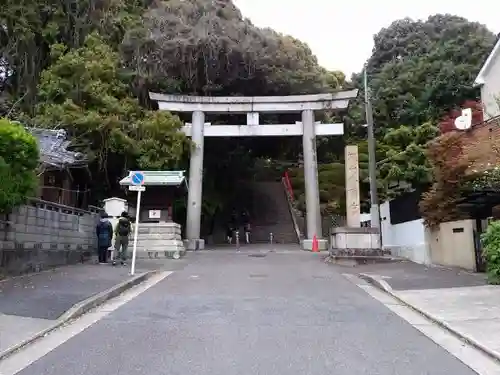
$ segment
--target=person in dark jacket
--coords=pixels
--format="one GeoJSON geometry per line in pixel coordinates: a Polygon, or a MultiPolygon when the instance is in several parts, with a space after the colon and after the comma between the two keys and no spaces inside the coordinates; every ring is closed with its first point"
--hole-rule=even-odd
{"type": "Polygon", "coordinates": [[[121,215],[115,228],[115,254],[116,258],[113,261],[113,265],[116,265],[116,259],[120,259],[121,265],[126,265],[128,247],[130,235],[132,232],[132,225],[129,218],[128,212],[124,211],[121,215]]]}
{"type": "Polygon", "coordinates": [[[231,222],[228,222],[226,225],[226,239],[229,245],[230,244],[232,243],[233,231],[232,225],[231,222]]]}
{"type": "Polygon", "coordinates": [[[98,248],[98,260],[99,264],[103,264],[107,263],[108,253],[108,248],[112,245],[113,232],[113,228],[111,224],[108,219],[109,215],[105,212],[101,212],[100,216],[101,216],[100,220],[96,227],[97,242],[98,248]]]}

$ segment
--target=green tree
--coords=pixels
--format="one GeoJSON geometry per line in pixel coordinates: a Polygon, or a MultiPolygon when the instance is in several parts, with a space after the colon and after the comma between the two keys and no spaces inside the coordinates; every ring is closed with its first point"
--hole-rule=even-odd
{"type": "Polygon", "coordinates": [[[378,166],[379,178],[381,181],[384,189],[391,197],[409,189],[425,189],[433,182],[432,167],[426,155],[427,144],[439,134],[438,128],[429,122],[416,127],[402,126],[391,130],[387,132],[382,141],[378,146],[379,150],[385,154],[382,160],[378,159],[378,166]]]}
{"type": "Polygon", "coordinates": [[[500,283],[500,221],[492,221],[488,226],[486,232],[481,235],[481,240],[483,244],[484,250],[484,255],[486,259],[488,280],[490,284],[499,285],[500,283]]]}
{"type": "Polygon", "coordinates": [[[116,185],[118,179],[129,169],[136,167],[158,169],[172,167],[180,162],[188,142],[183,133],[178,131],[182,124],[178,118],[168,113],[145,110],[131,94],[128,86],[121,76],[120,56],[96,33],[89,35],[81,48],[70,50],[59,44],[52,46],[52,55],[55,62],[42,73],[38,88],[39,102],[35,109],[35,115],[32,121],[35,125],[51,128],[57,127],[64,128],[73,140],[73,146],[87,154],[94,163],[94,171],[110,188],[116,185]]]}
{"type": "Polygon", "coordinates": [[[240,11],[231,1],[180,0],[161,1],[145,12],[143,25],[128,31],[121,47],[125,62],[136,78],[135,83],[138,88],[148,88],[165,92],[206,95],[283,95],[326,91],[337,85],[343,78],[340,73],[329,72],[319,66],[316,58],[306,44],[292,37],[280,34],[270,29],[260,29],[252,25],[250,21],[243,18],[240,11]]]}
{"type": "MultiPolygon", "coordinates": [[[[244,18],[231,1],[181,0],[160,1],[144,0],[83,0],[76,3],[72,0],[25,0],[20,3],[8,0],[0,10],[0,115],[8,113],[10,118],[19,118],[20,109],[25,111],[22,120],[31,119],[33,124],[65,128],[74,141],[72,146],[88,153],[94,161],[91,166],[95,181],[103,182],[103,195],[111,194],[116,181],[123,171],[136,165],[163,168],[179,163],[186,167],[186,159],[179,160],[180,151],[186,148],[175,131],[180,125],[177,117],[164,113],[153,114],[147,110],[154,108],[148,97],[148,91],[182,94],[217,95],[282,95],[330,91],[346,84],[344,75],[339,72],[330,72],[320,67],[315,56],[306,44],[294,38],[266,29],[257,28],[244,18]],[[171,123],[170,127],[157,125],[171,123]]],[[[205,199],[210,202],[226,196],[225,191],[232,188],[232,180],[251,173],[252,157],[296,160],[300,157],[301,143],[297,138],[261,140],[206,141],[205,199]]],[[[298,119],[292,115],[261,116],[263,122],[293,122],[298,119]]],[[[244,120],[237,116],[224,115],[208,119],[213,123],[237,123],[244,120]]]]}
{"type": "Polygon", "coordinates": [[[10,121],[6,119],[0,119],[0,177],[3,181],[0,190],[0,212],[7,213],[15,207],[25,202],[28,197],[33,196],[36,191],[37,183],[37,177],[36,172],[39,161],[39,154],[38,145],[36,139],[19,124],[10,121]]]}
{"type": "Polygon", "coordinates": [[[12,104],[19,106],[26,111],[30,111],[36,102],[36,88],[39,82],[41,72],[52,63],[51,46],[55,44],[63,44],[71,48],[78,48],[82,46],[88,34],[96,30],[106,37],[106,41],[115,47],[121,43],[126,30],[141,22],[142,11],[153,1],[131,0],[24,0],[20,1],[12,0],[6,0],[2,5],[0,12],[0,96],[4,101],[13,98],[12,104]]]}
{"type": "MultiPolygon", "coordinates": [[[[339,72],[329,72],[319,66],[316,58],[306,44],[292,37],[277,33],[272,30],[257,28],[244,18],[231,1],[173,0],[166,2],[159,2],[145,12],[143,25],[127,32],[120,49],[129,73],[133,79],[134,90],[145,104],[148,90],[179,94],[216,96],[227,95],[281,95],[324,92],[340,87],[345,83],[345,76],[339,72]]],[[[298,161],[301,153],[301,140],[296,138],[282,138],[260,139],[207,139],[205,145],[204,197],[206,201],[205,207],[219,206],[219,199],[225,199],[232,190],[236,180],[244,177],[251,178],[255,158],[298,161]]],[[[293,123],[299,119],[296,114],[280,115],[263,114],[260,119],[264,123],[293,123]]],[[[245,121],[244,116],[220,115],[209,118],[213,124],[240,123],[245,121]]]]}
{"type": "Polygon", "coordinates": [[[395,21],[387,28],[382,29],[374,38],[375,44],[372,55],[368,62],[368,71],[375,112],[375,121],[381,128],[397,127],[403,124],[414,126],[430,121],[436,122],[446,113],[468,100],[476,100],[480,93],[473,86],[474,80],[496,40],[496,36],[483,25],[456,16],[437,14],[424,21],[407,19],[395,21]]]}
{"type": "MultiPolygon", "coordinates": [[[[408,18],[397,20],[374,36],[374,46],[371,57],[367,62],[368,82],[374,110],[375,130],[377,142],[378,179],[381,198],[389,197],[414,188],[426,189],[434,179],[426,151],[426,143],[434,138],[438,133],[436,126],[445,114],[471,100],[476,100],[480,92],[473,86],[473,81],[495,41],[495,35],[483,25],[456,16],[437,14],[423,21],[415,21],[408,18]]],[[[366,143],[366,130],[361,126],[365,121],[363,74],[356,74],[351,77],[351,85],[360,89],[359,97],[352,105],[345,119],[347,143],[357,143],[360,147],[360,158],[366,143]]],[[[362,179],[362,192],[367,189],[366,179],[362,179]]]]}

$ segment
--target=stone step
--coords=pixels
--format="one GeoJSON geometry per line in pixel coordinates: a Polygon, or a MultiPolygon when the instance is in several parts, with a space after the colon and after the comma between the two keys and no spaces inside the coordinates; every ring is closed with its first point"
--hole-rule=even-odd
{"type": "MultiPolygon", "coordinates": [[[[274,243],[297,243],[298,241],[292,219],[289,210],[286,194],[283,185],[279,182],[253,182],[245,183],[245,190],[238,204],[245,206],[250,210],[251,224],[251,243],[269,243],[269,233],[273,233],[274,243]]],[[[220,233],[214,236],[214,241],[222,243],[225,239],[225,233],[220,233]]],[[[240,229],[240,239],[244,238],[243,230],[240,229]]]]}

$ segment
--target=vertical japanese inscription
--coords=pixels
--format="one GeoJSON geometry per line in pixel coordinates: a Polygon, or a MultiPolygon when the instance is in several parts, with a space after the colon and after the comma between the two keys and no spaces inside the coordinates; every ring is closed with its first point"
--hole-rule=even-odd
{"type": "Polygon", "coordinates": [[[352,146],[345,146],[345,162],[346,194],[346,205],[347,227],[360,227],[360,203],[359,180],[358,148],[356,145],[352,146]]]}

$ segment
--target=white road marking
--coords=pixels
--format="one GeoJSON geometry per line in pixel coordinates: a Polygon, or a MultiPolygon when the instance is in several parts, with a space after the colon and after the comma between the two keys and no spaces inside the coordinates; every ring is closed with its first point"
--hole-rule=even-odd
{"type": "Polygon", "coordinates": [[[481,375],[500,375],[500,364],[488,356],[477,349],[469,345],[447,331],[436,325],[421,315],[404,305],[394,298],[386,293],[369,284],[357,276],[350,274],[343,274],[347,279],[355,284],[396,314],[437,344],[443,348],[477,373],[481,375]]]}
{"type": "Polygon", "coordinates": [[[0,375],[14,375],[44,356],[108,315],[144,292],[170,275],[171,271],[158,273],[146,281],[131,289],[122,294],[65,326],[53,332],[0,362],[0,375]]]}

